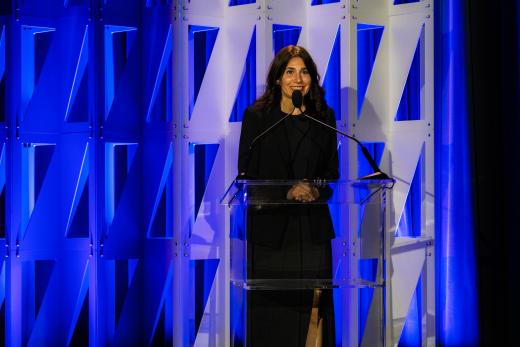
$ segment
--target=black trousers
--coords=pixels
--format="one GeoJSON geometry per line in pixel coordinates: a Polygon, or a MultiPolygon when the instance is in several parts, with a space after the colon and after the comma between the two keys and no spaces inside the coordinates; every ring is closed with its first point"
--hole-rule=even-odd
{"type": "MultiPolygon", "coordinates": [[[[245,293],[245,336],[233,340],[235,346],[264,347],[262,346],[276,347],[305,346],[314,298],[314,289],[298,290],[250,290],[245,293]]],[[[248,244],[248,277],[256,279],[317,279],[330,278],[332,274],[332,253],[330,241],[318,242],[313,242],[310,236],[310,225],[303,216],[290,216],[280,247],[272,247],[254,244],[248,244]]],[[[335,346],[334,311],[332,289],[322,290],[318,307],[319,317],[323,319],[322,338],[323,346],[335,346]]]]}

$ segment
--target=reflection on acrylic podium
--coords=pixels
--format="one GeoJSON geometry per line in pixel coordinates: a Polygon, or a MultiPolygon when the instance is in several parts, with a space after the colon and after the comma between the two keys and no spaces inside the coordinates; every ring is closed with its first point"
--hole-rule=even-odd
{"type": "Polygon", "coordinates": [[[282,344],[337,346],[385,346],[385,207],[386,191],[393,181],[347,181],[235,180],[220,202],[230,208],[230,339],[233,346],[278,345],[282,344]],[[299,202],[287,199],[287,193],[295,184],[306,184],[318,198],[311,202],[299,202]]]}

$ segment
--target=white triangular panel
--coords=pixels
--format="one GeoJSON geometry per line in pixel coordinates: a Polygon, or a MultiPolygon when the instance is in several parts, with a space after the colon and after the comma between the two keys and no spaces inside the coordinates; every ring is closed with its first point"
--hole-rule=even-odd
{"type": "Polygon", "coordinates": [[[393,231],[399,223],[410,188],[411,183],[419,160],[424,142],[424,136],[421,131],[413,133],[408,133],[407,136],[395,136],[388,145],[388,149],[385,153],[386,158],[390,168],[389,172],[391,176],[395,178],[396,182],[392,190],[391,198],[392,202],[391,207],[393,223],[389,227],[389,231],[393,231]]]}
{"type": "MultiPolygon", "coordinates": [[[[409,310],[409,306],[415,290],[417,286],[419,276],[423,268],[425,257],[425,251],[424,247],[417,247],[417,249],[409,250],[405,252],[395,252],[392,256],[391,293],[392,303],[393,331],[395,346],[399,340],[405,323],[405,321],[409,310]]],[[[395,238],[394,249],[400,245],[414,241],[413,239],[404,237],[395,238]]]]}
{"type": "Polygon", "coordinates": [[[358,124],[356,127],[356,135],[365,141],[372,142],[387,142],[389,139],[390,117],[388,117],[387,103],[389,76],[388,56],[389,44],[387,27],[383,32],[370,78],[367,88],[358,124]]]}
{"type": "Polygon", "coordinates": [[[222,315],[225,311],[224,307],[225,303],[216,301],[219,279],[220,273],[222,269],[221,263],[219,263],[215,275],[207,301],[204,310],[198,331],[194,343],[193,347],[205,347],[213,345],[210,341],[218,340],[222,341],[228,337],[226,336],[215,336],[215,331],[224,331],[224,326],[225,322],[222,315]],[[220,318],[218,313],[218,312],[220,312],[220,318]]]}
{"type": "Polygon", "coordinates": [[[193,110],[190,123],[190,127],[200,130],[206,129],[223,133],[228,122],[229,115],[233,107],[243,73],[246,59],[254,28],[254,23],[239,24],[238,22],[235,24],[229,23],[224,26],[219,28],[219,31],[193,110]],[[227,94],[225,87],[229,88],[227,94]]]}
{"type": "Polygon", "coordinates": [[[65,115],[65,120],[67,120],[69,116],[75,101],[78,90],[79,92],[79,87],[86,70],[88,61],[88,26],[87,24],[84,34],[76,68],[72,85],[70,89],[70,93],[65,115]]]}
{"type": "Polygon", "coordinates": [[[170,60],[170,56],[172,52],[172,35],[173,37],[172,31],[172,27],[170,24],[168,31],[163,50],[160,62],[156,76],[153,89],[152,95],[148,105],[147,111],[146,120],[149,121],[151,116],[152,110],[158,95],[161,82],[170,60]]]}
{"type": "Polygon", "coordinates": [[[224,153],[223,146],[219,145],[212,170],[208,180],[199,210],[193,226],[191,241],[193,247],[197,245],[211,245],[211,251],[204,251],[210,257],[218,258],[214,253],[218,247],[223,236],[221,230],[223,230],[223,219],[225,211],[219,203],[220,199],[225,188],[223,185],[224,179],[224,171],[219,164],[224,162],[224,153]]]}
{"type": "Polygon", "coordinates": [[[408,16],[406,21],[390,18],[389,39],[392,48],[389,53],[389,64],[391,68],[389,71],[390,76],[389,97],[390,116],[393,120],[397,111],[409,73],[414,55],[421,33],[421,29],[424,22],[424,13],[417,14],[408,16]]]}
{"type": "Polygon", "coordinates": [[[309,16],[319,15],[324,16],[328,20],[318,21],[309,21],[307,25],[308,39],[309,44],[305,47],[307,47],[317,66],[319,72],[322,78],[320,82],[322,83],[326,72],[339,26],[339,18],[337,14],[329,13],[334,9],[321,6],[315,6],[309,10],[309,16]]]}

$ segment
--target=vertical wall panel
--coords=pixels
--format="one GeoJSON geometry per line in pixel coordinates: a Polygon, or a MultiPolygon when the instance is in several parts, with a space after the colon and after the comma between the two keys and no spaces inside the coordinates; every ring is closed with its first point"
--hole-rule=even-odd
{"type": "MultiPolygon", "coordinates": [[[[6,72],[6,47],[7,25],[6,16],[10,11],[8,4],[0,6],[0,245],[4,247],[7,245],[7,239],[9,219],[8,215],[10,211],[8,204],[7,182],[10,181],[7,162],[7,153],[8,122],[7,124],[6,85],[7,81],[6,72]]],[[[6,297],[6,288],[7,284],[6,280],[8,263],[4,255],[0,263],[0,338],[5,339],[6,333],[6,306],[7,302],[6,297]]]]}
{"type": "Polygon", "coordinates": [[[141,17],[142,57],[142,95],[144,116],[141,120],[143,139],[142,183],[143,189],[142,201],[143,217],[144,250],[142,254],[143,270],[143,296],[144,314],[141,322],[144,326],[145,345],[166,346],[177,345],[174,341],[175,336],[181,335],[177,326],[173,323],[174,315],[180,315],[178,306],[174,301],[174,280],[178,280],[179,274],[174,265],[174,259],[179,255],[176,249],[179,231],[177,225],[178,221],[175,212],[179,207],[177,176],[176,167],[179,163],[177,137],[174,130],[179,123],[179,114],[174,112],[174,104],[173,95],[181,88],[174,70],[173,63],[177,48],[172,44],[176,29],[173,22],[174,1],[152,1],[142,9],[141,17]]]}

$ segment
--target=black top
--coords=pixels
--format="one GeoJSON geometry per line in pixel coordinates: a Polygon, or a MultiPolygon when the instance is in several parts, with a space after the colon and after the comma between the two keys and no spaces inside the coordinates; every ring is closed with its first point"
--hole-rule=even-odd
{"type": "MultiPolygon", "coordinates": [[[[248,175],[260,179],[337,179],[339,175],[337,145],[336,134],[330,130],[301,116],[290,117],[273,129],[256,143],[250,152],[250,143],[261,133],[286,115],[278,107],[268,112],[266,110],[258,111],[249,108],[245,111],[242,126],[240,141],[238,165],[240,173],[244,172],[248,175]]],[[[334,235],[333,226],[327,204],[309,205],[301,204],[288,210],[287,206],[250,211],[248,221],[248,240],[258,244],[276,247],[280,244],[286,230],[289,214],[304,216],[311,230],[311,237],[316,242],[333,239],[334,235]]],[[[333,111],[329,109],[326,113],[326,119],[321,119],[328,124],[335,127],[335,119],[333,111]]]]}
{"type": "Polygon", "coordinates": [[[309,128],[309,120],[302,116],[291,116],[284,121],[284,126],[286,127],[289,149],[289,165],[288,169],[290,177],[295,179],[304,178],[307,171],[307,167],[310,165],[309,160],[310,158],[305,154],[310,152],[310,148],[312,145],[312,141],[307,136],[309,128]]]}
{"type": "MultiPolygon", "coordinates": [[[[279,120],[285,115],[279,106],[269,112],[265,110],[255,110],[248,108],[244,113],[240,140],[238,164],[239,173],[245,172],[250,176],[260,179],[290,179],[294,178],[319,179],[335,179],[339,177],[336,133],[318,124],[299,116],[293,116],[273,129],[262,138],[258,140],[251,150],[249,150],[252,140],[279,120]],[[300,147],[296,147],[301,139],[300,147]]],[[[325,119],[321,120],[335,128],[336,124],[333,110],[328,108],[325,119]]]]}

